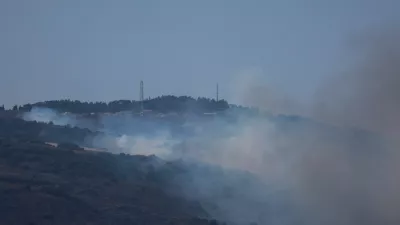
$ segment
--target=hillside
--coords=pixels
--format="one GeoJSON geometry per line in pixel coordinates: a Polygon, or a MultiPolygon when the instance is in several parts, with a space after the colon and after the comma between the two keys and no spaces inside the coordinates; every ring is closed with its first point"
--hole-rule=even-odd
{"type": "Polygon", "coordinates": [[[0,224],[7,224],[101,224],[210,224],[215,222],[199,218],[209,218],[207,214],[198,203],[189,201],[168,194],[154,171],[154,167],[160,162],[154,157],[118,155],[85,151],[77,151],[49,146],[40,142],[28,142],[3,138],[0,141],[0,224]]]}
{"type": "MultiPolygon", "coordinates": [[[[11,110],[25,112],[30,110],[35,107],[49,108],[61,112],[67,112],[79,114],[90,113],[112,113],[124,111],[134,111],[138,112],[142,110],[142,102],[131,100],[119,100],[108,102],[85,102],[69,100],[55,100],[51,101],[47,101],[30,104],[20,105],[22,106],[15,105],[11,110]]],[[[195,98],[187,96],[177,96],[167,95],[154,98],[143,100],[143,109],[162,113],[175,112],[175,113],[190,112],[200,113],[207,112],[222,111],[229,108],[227,101],[223,100],[215,101],[217,100],[206,98],[195,98]]]]}

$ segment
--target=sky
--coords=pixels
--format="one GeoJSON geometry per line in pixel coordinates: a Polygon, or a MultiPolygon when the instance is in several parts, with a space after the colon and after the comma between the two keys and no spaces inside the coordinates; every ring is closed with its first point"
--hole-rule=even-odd
{"type": "Polygon", "coordinates": [[[390,0],[339,0],[335,1],[315,0],[272,1],[242,0],[204,0],[200,1],[182,0],[144,0],[140,1],[130,0],[0,0],[0,103],[7,106],[56,99],[73,99],[88,101],[107,101],[119,99],[139,99],[139,81],[144,80],[146,98],[166,94],[215,97],[215,84],[219,82],[220,98],[233,99],[237,76],[250,76],[255,72],[269,85],[301,100],[310,98],[321,82],[348,62],[347,58],[351,53],[352,38],[368,30],[400,21],[400,1],[390,0]]]}

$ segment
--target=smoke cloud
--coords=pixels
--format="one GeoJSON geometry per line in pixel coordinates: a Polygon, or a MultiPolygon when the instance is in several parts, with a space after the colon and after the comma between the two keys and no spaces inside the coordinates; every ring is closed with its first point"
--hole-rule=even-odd
{"type": "MultiPolygon", "coordinates": [[[[400,112],[400,57],[399,32],[380,32],[379,36],[363,35],[359,60],[353,68],[328,80],[317,94],[316,102],[311,109],[310,119],[276,115],[299,113],[300,106],[288,97],[281,95],[266,85],[257,81],[257,77],[247,77],[240,81],[235,94],[241,102],[272,112],[269,116],[245,114],[232,111],[234,121],[219,115],[210,120],[186,120],[182,129],[175,129],[171,126],[122,115],[108,115],[100,118],[104,134],[95,138],[91,144],[107,148],[111,151],[147,155],[154,154],[170,162],[182,158],[189,166],[189,173],[171,180],[180,186],[180,194],[200,201],[213,217],[238,223],[256,222],[260,224],[328,224],[353,225],[400,224],[400,217],[397,212],[400,207],[400,177],[397,173],[400,168],[399,141],[400,121],[397,117],[400,112]]],[[[81,120],[70,116],[66,119],[50,113],[44,114],[34,110],[23,117],[30,120],[53,121],[75,125],[83,124],[81,120]]]]}
{"type": "MultiPolygon", "coordinates": [[[[328,127],[318,125],[302,124],[298,126],[292,124],[289,129],[283,131],[279,129],[265,130],[266,125],[258,123],[250,128],[255,130],[251,136],[256,139],[246,143],[246,136],[239,142],[246,146],[244,152],[251,152],[254,147],[256,153],[246,157],[246,154],[240,156],[241,161],[247,162],[250,167],[256,166],[259,176],[267,182],[290,190],[292,205],[306,224],[400,224],[400,218],[396,212],[400,205],[400,196],[396,190],[400,188],[400,177],[396,172],[400,164],[398,136],[400,127],[398,117],[400,106],[398,102],[400,91],[400,63],[399,32],[391,31],[373,35],[364,35],[357,64],[347,72],[334,77],[326,83],[318,94],[318,100],[314,106],[312,115],[314,119],[332,125],[328,127]],[[250,157],[256,156],[256,160],[250,157]]],[[[269,90],[258,86],[249,87],[248,93],[258,98],[251,98],[262,106],[270,106],[270,100],[267,96],[264,103],[261,90],[269,90]]]]}
{"type": "Polygon", "coordinates": [[[400,163],[398,139],[400,125],[397,116],[400,112],[400,105],[398,101],[400,94],[400,63],[399,32],[391,30],[377,34],[365,34],[359,44],[361,56],[354,67],[347,72],[333,78],[324,86],[324,90],[320,92],[319,104],[316,105],[316,116],[324,121],[347,128],[355,127],[370,131],[375,136],[367,136],[360,140],[361,145],[354,145],[353,139],[343,141],[335,139],[335,136],[329,136],[330,144],[322,142],[318,153],[328,155],[318,157],[313,155],[300,165],[300,183],[305,184],[302,192],[307,197],[307,201],[312,200],[317,207],[310,208],[327,209],[322,212],[331,220],[339,224],[399,224],[400,218],[396,212],[400,205],[400,195],[394,190],[400,188],[399,177],[396,172],[400,163]],[[323,148],[334,148],[328,152],[323,148]]]}
{"type": "Polygon", "coordinates": [[[400,126],[397,116],[400,111],[400,105],[398,102],[400,95],[399,87],[400,83],[400,46],[398,42],[400,35],[399,30],[390,30],[377,33],[362,35],[363,39],[359,40],[357,47],[360,56],[355,63],[355,66],[348,71],[331,79],[318,94],[320,103],[325,103],[323,107],[317,108],[317,112],[322,113],[322,118],[337,123],[355,126],[379,132],[398,134],[400,126]]]}
{"type": "Polygon", "coordinates": [[[299,114],[301,110],[301,105],[292,99],[286,94],[273,86],[268,84],[268,82],[263,75],[263,71],[255,69],[248,69],[250,70],[245,70],[237,74],[234,79],[231,86],[231,92],[230,97],[233,101],[246,106],[253,107],[275,114],[299,114]]]}
{"type": "Polygon", "coordinates": [[[30,112],[24,113],[22,116],[23,119],[27,121],[34,121],[46,123],[50,123],[51,122],[56,125],[60,125],[63,126],[68,125],[77,126],[78,124],[74,115],[66,114],[61,114],[51,109],[39,107],[33,107],[30,112]]]}

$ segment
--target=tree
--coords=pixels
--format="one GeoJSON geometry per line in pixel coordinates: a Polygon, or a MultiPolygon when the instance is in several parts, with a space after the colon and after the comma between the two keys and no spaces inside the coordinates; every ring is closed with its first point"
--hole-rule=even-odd
{"type": "MultiPolygon", "coordinates": [[[[205,98],[195,98],[188,96],[180,96],[167,95],[154,98],[148,98],[143,101],[144,109],[156,112],[167,113],[171,112],[176,113],[191,112],[198,113],[222,111],[229,108],[229,104],[224,100],[217,101],[213,99],[205,98]]],[[[80,114],[95,113],[104,113],[108,112],[112,113],[124,111],[141,111],[141,101],[123,100],[117,100],[106,103],[107,102],[89,102],[73,101],[68,99],[66,100],[60,100],[40,102],[32,104],[28,104],[24,105],[19,108],[20,111],[29,111],[34,107],[46,107],[61,112],[68,112],[80,114]]]]}
{"type": "Polygon", "coordinates": [[[12,109],[14,111],[18,111],[18,105],[14,105],[12,109]]]}

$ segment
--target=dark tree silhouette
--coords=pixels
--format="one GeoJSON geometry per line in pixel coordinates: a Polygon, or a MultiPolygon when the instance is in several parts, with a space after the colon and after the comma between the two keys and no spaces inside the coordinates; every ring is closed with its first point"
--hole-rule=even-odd
{"type": "Polygon", "coordinates": [[[37,140],[53,142],[71,142],[79,144],[84,143],[85,138],[89,138],[97,134],[98,134],[87,129],[83,129],[75,127],[64,126],[60,126],[32,121],[25,121],[21,119],[12,117],[10,118],[0,118],[0,137],[11,138],[17,138],[27,140],[37,140]]]}
{"type": "MultiPolygon", "coordinates": [[[[119,100],[108,102],[87,102],[73,101],[68,99],[66,100],[57,100],[34,103],[35,104],[26,104],[22,106],[14,106],[13,110],[29,111],[34,107],[44,107],[56,110],[60,112],[67,112],[83,114],[92,113],[112,113],[124,111],[141,111],[141,101],[123,100],[119,100]]],[[[222,111],[229,108],[229,104],[224,100],[217,101],[213,99],[203,98],[195,98],[187,96],[180,96],[180,97],[169,95],[148,99],[143,102],[144,109],[162,113],[177,112],[175,113],[189,112],[198,113],[222,111]]]]}

